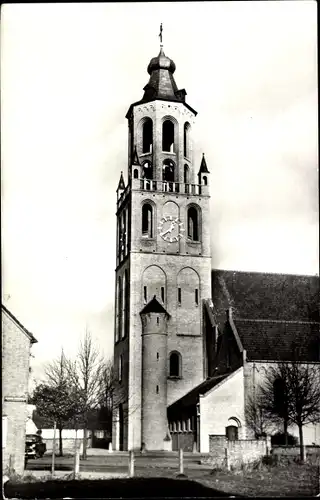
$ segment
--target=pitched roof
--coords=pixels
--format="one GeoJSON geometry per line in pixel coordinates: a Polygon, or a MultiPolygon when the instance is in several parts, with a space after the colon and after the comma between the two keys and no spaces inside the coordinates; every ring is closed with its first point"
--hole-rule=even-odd
{"type": "Polygon", "coordinates": [[[260,319],[294,321],[320,321],[320,307],[319,303],[320,287],[320,281],[318,276],[314,276],[237,271],[212,270],[212,299],[216,314],[224,314],[227,308],[232,307],[234,318],[260,319]]]}
{"type": "Polygon", "coordinates": [[[205,394],[206,393],[221,382],[231,374],[229,373],[215,376],[209,378],[204,381],[187,393],[182,397],[170,405],[168,408],[169,411],[175,411],[179,409],[197,404],[199,395],[205,394]]]}
{"type": "Polygon", "coordinates": [[[140,314],[157,313],[164,313],[168,316],[170,316],[168,312],[166,310],[159,302],[156,298],[156,295],[154,295],[152,299],[147,303],[141,311],[140,314]]]}
{"type": "Polygon", "coordinates": [[[284,321],[251,319],[239,319],[234,319],[234,323],[244,348],[247,352],[247,360],[286,361],[294,360],[294,356],[304,361],[320,361],[320,327],[319,323],[311,322],[284,321]],[[294,353],[297,348],[298,352],[294,353]]]}
{"type": "Polygon", "coordinates": [[[36,338],[34,337],[32,333],[27,330],[18,320],[2,303],[2,310],[8,315],[11,320],[15,322],[20,329],[25,333],[30,340],[31,343],[36,343],[38,342],[36,338]]]}

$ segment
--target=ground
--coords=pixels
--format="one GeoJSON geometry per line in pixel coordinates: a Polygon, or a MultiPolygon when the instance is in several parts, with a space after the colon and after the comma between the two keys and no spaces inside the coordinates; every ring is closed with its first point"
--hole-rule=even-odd
{"type": "MultiPolygon", "coordinates": [[[[10,481],[5,485],[4,495],[9,498],[48,498],[69,497],[74,498],[115,497],[145,497],[147,492],[147,497],[189,497],[228,496],[232,495],[241,496],[264,497],[268,496],[301,497],[314,496],[319,493],[319,465],[306,464],[302,465],[293,463],[284,465],[272,466],[262,466],[256,469],[249,469],[237,472],[213,471],[208,467],[204,468],[197,460],[186,460],[184,471],[188,478],[177,478],[179,464],[167,459],[162,459],[162,465],[151,457],[141,458],[137,460],[135,471],[135,478],[131,479],[87,480],[72,481],[60,480],[43,482],[21,483],[10,481]]],[[[123,474],[127,472],[127,457],[117,457],[90,457],[85,461],[81,461],[80,471],[100,470],[101,477],[108,472],[113,473],[117,470],[123,474]]],[[[57,460],[57,469],[63,469],[67,475],[72,470],[73,458],[64,457],[57,460]]],[[[36,461],[29,462],[28,466],[34,468],[42,466],[42,470],[49,469],[50,458],[45,457],[36,461]]],[[[82,472],[83,475],[91,472],[82,472]]],[[[33,474],[31,470],[26,472],[33,474]]]]}

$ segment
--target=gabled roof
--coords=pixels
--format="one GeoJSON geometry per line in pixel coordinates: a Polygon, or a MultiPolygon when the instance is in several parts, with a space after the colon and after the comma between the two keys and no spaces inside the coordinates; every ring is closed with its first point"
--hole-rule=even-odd
{"type": "Polygon", "coordinates": [[[307,321],[320,322],[320,307],[319,303],[320,289],[320,281],[318,276],[314,276],[237,271],[212,270],[212,300],[217,315],[225,315],[225,311],[232,306],[234,320],[238,318],[295,321],[307,321]]]}
{"type": "Polygon", "coordinates": [[[156,313],[165,314],[169,317],[170,317],[169,313],[166,310],[160,303],[157,299],[155,294],[152,299],[147,303],[141,311],[140,314],[156,313]]]}
{"type": "Polygon", "coordinates": [[[303,361],[320,361],[320,324],[315,322],[278,321],[274,320],[244,319],[234,319],[235,326],[244,348],[247,352],[247,360],[286,361],[294,360],[294,356],[303,361]]]}
{"type": "Polygon", "coordinates": [[[17,319],[2,303],[2,311],[17,325],[20,329],[29,339],[31,343],[36,343],[38,342],[31,332],[28,331],[17,319]]]}

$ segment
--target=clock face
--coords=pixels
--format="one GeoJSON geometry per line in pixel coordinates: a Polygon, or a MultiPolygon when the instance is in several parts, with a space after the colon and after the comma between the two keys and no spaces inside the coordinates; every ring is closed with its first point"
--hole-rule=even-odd
{"type": "Polygon", "coordinates": [[[158,231],[159,229],[159,234],[163,239],[169,243],[178,242],[182,238],[185,231],[183,227],[183,223],[177,218],[173,217],[171,216],[163,216],[159,224],[158,231]]]}

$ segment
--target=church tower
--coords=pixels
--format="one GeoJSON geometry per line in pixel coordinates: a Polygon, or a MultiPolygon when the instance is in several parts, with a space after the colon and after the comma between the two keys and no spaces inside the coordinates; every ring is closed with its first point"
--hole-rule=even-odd
{"type": "Polygon", "coordinates": [[[204,347],[202,332],[202,302],[211,297],[211,264],[209,194],[210,176],[204,156],[199,167],[194,166],[192,135],[196,112],[186,101],[186,91],[178,88],[174,79],[175,63],[165,55],[161,44],[159,55],[151,59],[147,69],[150,77],[141,100],[131,105],[126,116],[128,120],[128,170],[126,184],[122,171],[117,191],[117,241],[114,366],[117,381],[114,400],[113,431],[113,448],[118,450],[140,449],[143,443],[147,449],[161,449],[167,431],[166,408],[201,382],[206,376],[203,357],[204,347]]]}

